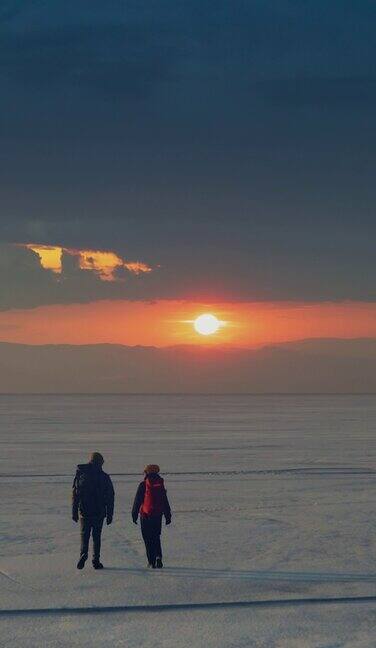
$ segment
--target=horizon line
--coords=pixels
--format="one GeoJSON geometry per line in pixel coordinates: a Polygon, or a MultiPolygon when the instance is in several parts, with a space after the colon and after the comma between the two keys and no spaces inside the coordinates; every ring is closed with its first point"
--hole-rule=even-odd
{"type": "Polygon", "coordinates": [[[66,342],[47,342],[41,343],[10,341],[0,339],[0,345],[19,346],[24,346],[36,348],[43,347],[93,347],[106,346],[121,347],[131,349],[167,349],[191,347],[208,350],[215,349],[250,350],[254,351],[264,348],[287,345],[291,345],[304,342],[333,341],[347,342],[362,341],[376,341],[376,336],[356,336],[352,337],[330,336],[303,337],[290,340],[273,341],[255,344],[250,346],[233,344],[228,342],[224,342],[207,341],[170,344],[160,346],[154,345],[132,344],[134,345],[118,342],[82,342],[78,343],[66,342]]]}
{"type": "Polygon", "coordinates": [[[329,396],[376,396],[376,392],[0,392],[0,397],[9,396],[88,396],[92,397],[99,396],[230,396],[247,396],[258,397],[263,396],[267,397],[276,396],[285,397],[329,396]]]}

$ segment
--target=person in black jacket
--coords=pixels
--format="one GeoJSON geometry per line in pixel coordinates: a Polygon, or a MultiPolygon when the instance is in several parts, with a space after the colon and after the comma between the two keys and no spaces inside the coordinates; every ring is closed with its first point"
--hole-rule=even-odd
{"type": "Polygon", "coordinates": [[[148,562],[148,567],[155,568],[163,568],[161,541],[162,516],[165,515],[166,525],[171,524],[171,510],[163,480],[159,474],[160,469],[158,465],[151,464],[146,466],[144,470],[145,476],[144,480],[139,485],[136,494],[132,510],[132,520],[136,524],[140,513],[142,535],[145,545],[148,562]]]}
{"type": "Polygon", "coordinates": [[[81,545],[80,558],[77,564],[77,569],[82,569],[88,557],[88,549],[90,536],[92,533],[93,545],[93,558],[92,562],[94,569],[104,569],[100,561],[101,535],[104,519],[106,518],[108,526],[112,523],[114,507],[114,491],[111,479],[102,469],[104,461],[103,457],[98,451],[91,454],[89,463],[78,465],[73,484],[72,497],[72,518],[75,523],[80,519],[81,533],[81,545]]]}

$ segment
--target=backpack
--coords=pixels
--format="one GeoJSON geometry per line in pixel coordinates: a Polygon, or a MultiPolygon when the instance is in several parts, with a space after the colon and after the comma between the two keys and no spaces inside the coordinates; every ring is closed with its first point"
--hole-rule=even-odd
{"type": "Polygon", "coordinates": [[[141,514],[145,516],[151,516],[160,515],[164,512],[165,504],[165,493],[164,480],[160,477],[157,479],[151,481],[148,477],[145,481],[145,491],[144,500],[140,510],[141,514]]]}
{"type": "Polygon", "coordinates": [[[86,466],[81,466],[77,476],[77,491],[79,502],[80,511],[85,514],[102,514],[104,506],[103,497],[101,486],[101,474],[92,470],[86,466]]]}

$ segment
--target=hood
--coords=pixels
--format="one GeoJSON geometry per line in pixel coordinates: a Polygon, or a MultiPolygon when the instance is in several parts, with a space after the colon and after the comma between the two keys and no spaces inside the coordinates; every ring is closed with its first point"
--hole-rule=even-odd
{"type": "Polygon", "coordinates": [[[163,479],[159,474],[155,473],[149,473],[149,474],[145,476],[144,481],[150,480],[150,482],[155,482],[159,481],[163,482],[163,479]]]}
{"type": "Polygon", "coordinates": [[[81,472],[87,472],[91,471],[102,472],[102,467],[98,465],[91,463],[87,463],[85,464],[81,464],[77,465],[77,470],[81,472]]]}

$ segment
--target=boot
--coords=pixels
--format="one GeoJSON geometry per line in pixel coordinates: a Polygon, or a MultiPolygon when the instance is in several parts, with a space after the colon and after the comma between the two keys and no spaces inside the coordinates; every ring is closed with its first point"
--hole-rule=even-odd
{"type": "Polygon", "coordinates": [[[77,569],[82,570],[84,567],[86,561],[86,557],[85,556],[81,556],[77,564],[77,569]]]}
{"type": "Polygon", "coordinates": [[[162,559],[159,557],[156,558],[156,562],[155,564],[156,568],[160,569],[164,567],[163,566],[162,559]]]}
{"type": "Polygon", "coordinates": [[[95,570],[99,570],[104,568],[103,564],[98,560],[100,559],[93,559],[92,563],[93,567],[95,570]]]}

